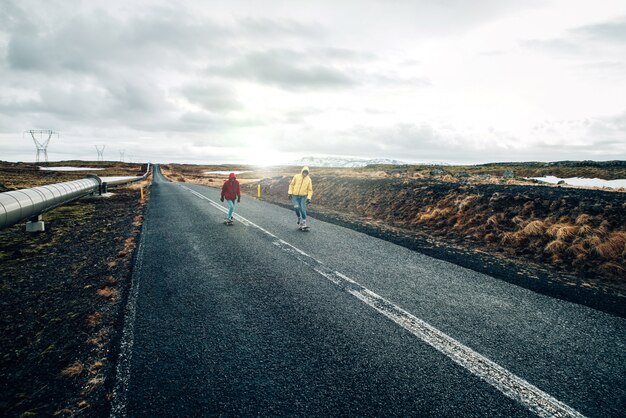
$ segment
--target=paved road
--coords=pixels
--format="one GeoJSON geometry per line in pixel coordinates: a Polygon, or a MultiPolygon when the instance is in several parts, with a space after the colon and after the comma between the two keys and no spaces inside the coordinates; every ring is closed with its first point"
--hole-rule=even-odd
{"type": "Polygon", "coordinates": [[[626,406],[626,320],[591,309],[541,295],[354,231],[314,220],[311,233],[298,232],[293,212],[245,197],[237,210],[241,216],[232,227],[224,226],[218,190],[196,185],[166,182],[157,169],[141,240],[126,318],[112,416],[226,416],[306,415],[325,416],[551,416],[625,416],[626,406]]]}

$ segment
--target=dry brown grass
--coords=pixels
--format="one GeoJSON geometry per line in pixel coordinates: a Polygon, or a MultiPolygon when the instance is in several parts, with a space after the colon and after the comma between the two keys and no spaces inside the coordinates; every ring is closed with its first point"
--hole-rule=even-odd
{"type": "Polygon", "coordinates": [[[586,236],[590,235],[594,232],[594,228],[592,226],[585,224],[583,225],[581,225],[578,231],[578,235],[581,236],[586,236]]]}
{"type": "Polygon", "coordinates": [[[139,190],[143,188],[145,192],[150,185],[152,181],[151,175],[144,180],[133,183],[130,183],[127,187],[133,190],[139,190]]]}
{"type": "Polygon", "coordinates": [[[102,317],[102,313],[100,312],[94,312],[86,317],[86,324],[90,327],[94,327],[98,325],[101,321],[102,317]]]}
{"type": "Polygon", "coordinates": [[[536,236],[543,235],[547,229],[545,224],[543,221],[539,220],[534,220],[527,224],[522,230],[523,234],[527,236],[536,236]]]}
{"type": "Polygon", "coordinates": [[[135,244],[135,237],[128,237],[124,242],[124,249],[127,250],[134,248],[135,244]]]}
{"type": "Polygon", "coordinates": [[[502,236],[502,243],[509,246],[516,247],[520,246],[524,239],[524,236],[521,235],[517,232],[505,232],[502,236]]]}
{"type": "Polygon", "coordinates": [[[590,215],[586,214],[582,214],[577,217],[575,222],[577,226],[578,225],[582,225],[581,226],[589,223],[593,219],[590,215]]]}
{"type": "Polygon", "coordinates": [[[89,379],[87,383],[90,388],[87,389],[92,391],[93,387],[101,385],[104,383],[104,378],[101,376],[97,376],[90,379],[89,379]]]}
{"type": "Polygon", "coordinates": [[[143,221],[143,217],[142,215],[138,215],[133,218],[133,226],[138,227],[142,225],[143,221]]]}
{"type": "Polygon", "coordinates": [[[560,254],[564,252],[567,248],[567,244],[563,241],[559,239],[555,239],[547,244],[545,248],[545,251],[555,254],[560,254]]]}
{"type": "Polygon", "coordinates": [[[573,237],[578,231],[580,227],[566,223],[558,223],[549,227],[547,230],[548,235],[555,237],[559,239],[567,239],[573,237]]]}
{"type": "Polygon", "coordinates": [[[107,286],[98,290],[96,293],[100,296],[106,298],[107,298],[113,301],[117,300],[118,296],[118,291],[115,289],[107,286]]]}
{"type": "Polygon", "coordinates": [[[463,210],[468,209],[476,200],[480,199],[481,195],[469,195],[460,200],[457,204],[458,210],[462,211],[463,210]]]}
{"type": "Polygon", "coordinates": [[[493,215],[489,217],[486,222],[486,225],[495,227],[498,226],[498,220],[496,215],[493,215]]]}
{"type": "Polygon", "coordinates": [[[77,360],[73,363],[61,371],[61,375],[65,377],[75,377],[80,375],[85,369],[83,363],[77,360]]]}
{"type": "Polygon", "coordinates": [[[575,243],[574,244],[568,247],[566,251],[571,254],[578,260],[582,261],[587,259],[589,255],[589,251],[586,247],[583,241],[575,243]]]}
{"type": "Polygon", "coordinates": [[[596,248],[596,252],[602,257],[606,259],[612,259],[617,258],[623,255],[626,250],[626,231],[618,231],[610,234],[608,239],[599,244],[596,248]]]}
{"type": "Polygon", "coordinates": [[[90,337],[87,341],[88,344],[99,348],[103,347],[104,343],[107,338],[109,333],[109,329],[107,328],[103,328],[94,335],[90,337]]]}
{"type": "Polygon", "coordinates": [[[118,253],[118,257],[121,258],[125,257],[131,253],[135,247],[135,237],[128,237],[124,242],[124,246],[122,250],[118,253]]]}
{"type": "Polygon", "coordinates": [[[93,371],[94,371],[103,367],[104,366],[104,362],[100,360],[97,360],[91,365],[90,370],[93,371]]]}
{"type": "Polygon", "coordinates": [[[439,208],[435,208],[431,210],[427,210],[427,212],[419,215],[417,218],[417,222],[427,222],[439,219],[444,218],[453,213],[453,208],[445,208],[441,209],[439,208]]]}

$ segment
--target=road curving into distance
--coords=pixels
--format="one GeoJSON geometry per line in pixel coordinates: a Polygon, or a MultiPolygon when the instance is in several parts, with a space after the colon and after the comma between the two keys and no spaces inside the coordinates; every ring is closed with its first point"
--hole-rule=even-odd
{"type": "Polygon", "coordinates": [[[311,233],[298,232],[293,212],[244,196],[233,228],[222,224],[225,214],[217,189],[192,184],[167,182],[155,165],[153,185],[129,295],[111,416],[265,416],[269,415],[382,416],[623,416],[626,403],[626,320],[593,309],[541,295],[473,271],[411,251],[397,245],[313,219],[311,233]]]}

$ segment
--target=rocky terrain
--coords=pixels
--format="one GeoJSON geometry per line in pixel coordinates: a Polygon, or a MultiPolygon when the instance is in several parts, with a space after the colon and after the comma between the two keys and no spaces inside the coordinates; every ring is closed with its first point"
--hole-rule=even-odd
{"type": "MultiPolygon", "coordinates": [[[[123,308],[129,285],[135,246],[141,229],[146,199],[141,202],[139,188],[149,189],[150,179],[130,186],[111,189],[113,196],[106,198],[84,198],[44,214],[46,232],[30,234],[25,232],[23,223],[0,231],[0,328],[2,335],[0,350],[0,408],[3,416],[27,417],[46,416],[103,416],[108,414],[123,308]]],[[[19,188],[81,178],[86,173],[66,172],[42,172],[4,162],[0,167],[0,182],[7,188],[19,188]]],[[[131,175],[141,172],[139,164],[124,166],[114,164],[106,168],[106,175],[131,175]]]]}

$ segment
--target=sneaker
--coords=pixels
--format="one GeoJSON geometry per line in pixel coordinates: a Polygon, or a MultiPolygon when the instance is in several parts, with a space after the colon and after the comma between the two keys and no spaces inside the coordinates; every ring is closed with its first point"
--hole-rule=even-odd
{"type": "Polygon", "coordinates": [[[297,222],[297,224],[300,224],[301,223],[301,219],[298,215],[297,222]]]}

